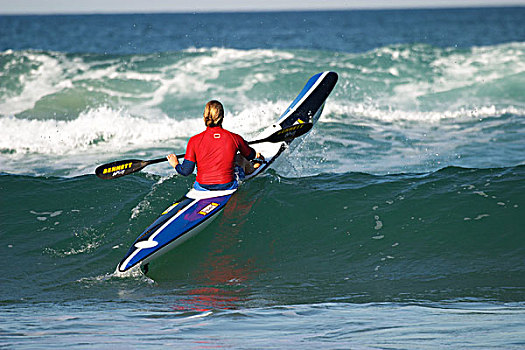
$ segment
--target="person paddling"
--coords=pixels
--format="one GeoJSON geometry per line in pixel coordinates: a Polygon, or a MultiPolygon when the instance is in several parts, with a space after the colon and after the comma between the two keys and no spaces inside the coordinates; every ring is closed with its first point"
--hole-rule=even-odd
{"type": "Polygon", "coordinates": [[[179,163],[177,156],[173,153],[167,156],[169,163],[180,175],[189,176],[197,166],[197,176],[194,188],[200,190],[223,190],[238,188],[238,180],[242,180],[244,176],[252,173],[261,164],[257,163],[253,164],[249,161],[256,159],[264,160],[263,156],[255,151],[242,137],[223,128],[224,110],[223,106],[219,101],[213,100],[206,104],[203,115],[206,130],[190,138],[186,150],[183,163],[179,163]]]}

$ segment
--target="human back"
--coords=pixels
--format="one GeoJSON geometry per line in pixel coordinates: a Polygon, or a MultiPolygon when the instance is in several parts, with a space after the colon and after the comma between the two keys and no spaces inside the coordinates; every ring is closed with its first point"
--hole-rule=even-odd
{"type": "Polygon", "coordinates": [[[182,165],[178,161],[175,154],[168,155],[168,160],[178,173],[187,177],[197,166],[197,175],[196,184],[206,189],[218,189],[236,187],[235,170],[236,165],[242,172],[239,178],[243,179],[243,174],[248,174],[254,171],[255,167],[250,161],[256,157],[263,159],[261,154],[255,152],[241,136],[222,128],[222,123],[224,116],[224,110],[222,105],[219,101],[213,100],[207,103],[203,114],[206,130],[194,136],[189,140],[182,165]]]}
{"type": "Polygon", "coordinates": [[[247,158],[252,151],[242,137],[219,126],[214,127],[209,127],[204,131],[192,137],[188,143],[185,159],[195,162],[197,166],[197,182],[201,184],[222,184],[232,182],[234,178],[235,157],[238,151],[247,158]]]}

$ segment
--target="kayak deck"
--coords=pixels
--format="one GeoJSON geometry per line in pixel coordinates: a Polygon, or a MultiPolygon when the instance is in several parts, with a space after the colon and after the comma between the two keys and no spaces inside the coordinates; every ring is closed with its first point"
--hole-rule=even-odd
{"type": "Polygon", "coordinates": [[[177,246],[199,232],[211,222],[223,208],[236,190],[220,191],[201,191],[191,190],[190,192],[166,209],[135,241],[130,248],[126,256],[117,267],[118,271],[123,272],[138,264],[143,264],[177,246]],[[171,244],[176,240],[178,244],[171,244]]]}

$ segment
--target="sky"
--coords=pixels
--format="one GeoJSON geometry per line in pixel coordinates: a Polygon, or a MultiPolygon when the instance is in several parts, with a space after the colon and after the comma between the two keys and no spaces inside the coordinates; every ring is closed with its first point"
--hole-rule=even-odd
{"type": "Polygon", "coordinates": [[[168,12],[252,11],[257,10],[301,10],[366,9],[391,8],[452,7],[505,6],[525,6],[525,0],[433,0],[429,1],[413,0],[219,0],[89,0],[0,0],[0,14],[48,14],[55,13],[59,14],[74,13],[135,13],[168,12]]]}

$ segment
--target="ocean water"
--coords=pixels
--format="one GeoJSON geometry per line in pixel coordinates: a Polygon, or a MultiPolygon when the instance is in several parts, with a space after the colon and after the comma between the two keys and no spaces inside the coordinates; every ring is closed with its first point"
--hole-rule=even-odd
{"type": "Polygon", "coordinates": [[[0,253],[4,258],[4,272],[0,278],[0,347],[30,349],[71,346],[78,348],[199,348],[492,349],[525,348],[525,62],[525,7],[514,8],[366,11],[63,16],[0,16],[0,219],[0,253]],[[250,139],[278,118],[313,74],[327,70],[338,72],[339,80],[317,125],[293,152],[286,152],[265,175],[244,184],[220,217],[198,236],[151,263],[148,275],[115,276],[115,267],[139,233],[190,187],[195,177],[177,177],[166,163],[149,167],[141,173],[106,182],[93,175],[97,165],[122,158],[148,159],[183,150],[189,137],[203,129],[202,110],[207,99],[220,99],[226,107],[225,127],[250,139]]]}

